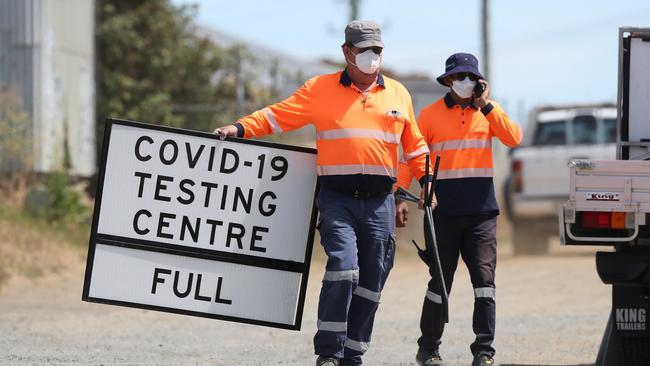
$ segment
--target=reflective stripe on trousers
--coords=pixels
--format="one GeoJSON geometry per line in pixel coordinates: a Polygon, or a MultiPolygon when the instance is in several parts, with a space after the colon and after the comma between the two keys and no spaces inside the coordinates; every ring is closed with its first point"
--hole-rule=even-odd
{"type": "MultiPolygon", "coordinates": [[[[484,353],[493,356],[495,351],[492,345],[495,329],[495,292],[496,244],[496,217],[492,215],[480,215],[476,216],[439,216],[434,218],[437,239],[447,290],[451,292],[454,274],[460,255],[468,268],[475,295],[472,327],[476,337],[470,348],[473,354],[479,354],[484,353]]],[[[433,277],[429,282],[424,298],[420,326],[423,335],[418,339],[418,344],[421,350],[434,350],[439,347],[444,328],[440,322],[442,306],[442,298],[433,277]]]]}
{"type": "Polygon", "coordinates": [[[320,216],[318,228],[321,234],[321,241],[328,258],[319,301],[317,332],[314,338],[315,354],[343,359],[345,365],[361,365],[361,357],[370,345],[370,340],[375,313],[378,307],[382,289],[393,264],[395,246],[393,233],[395,212],[393,195],[389,195],[367,199],[359,199],[337,192],[321,189],[317,200],[320,216]]]}

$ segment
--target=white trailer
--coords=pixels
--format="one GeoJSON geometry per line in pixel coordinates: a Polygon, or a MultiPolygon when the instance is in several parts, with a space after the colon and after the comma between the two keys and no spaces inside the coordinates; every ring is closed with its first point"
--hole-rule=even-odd
{"type": "Polygon", "coordinates": [[[650,212],[650,161],[619,160],[601,161],[578,160],[569,162],[570,174],[570,199],[564,205],[560,215],[560,236],[563,244],[592,244],[611,245],[616,243],[629,244],[650,244],[650,238],[646,234],[647,216],[650,212]]]}
{"type": "Polygon", "coordinates": [[[650,28],[620,28],[619,33],[619,75],[617,113],[617,160],[604,161],[578,160],[569,162],[570,174],[570,198],[559,212],[560,240],[567,245],[605,245],[614,247],[614,251],[596,253],[596,263],[598,274],[603,282],[612,285],[612,308],[596,362],[596,366],[650,366],[650,268],[650,28]]]}

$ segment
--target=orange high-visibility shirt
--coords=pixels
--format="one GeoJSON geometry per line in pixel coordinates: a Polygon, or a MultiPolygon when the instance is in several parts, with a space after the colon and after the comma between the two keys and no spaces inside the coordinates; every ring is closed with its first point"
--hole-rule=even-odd
{"type": "Polygon", "coordinates": [[[239,120],[244,132],[244,137],[260,136],[293,130],[310,123],[316,127],[317,169],[321,182],[332,183],[331,177],[358,175],[379,178],[356,180],[375,187],[351,187],[347,188],[381,191],[390,191],[397,175],[399,143],[401,143],[410,174],[421,180],[425,171],[425,155],[428,149],[415,121],[410,94],[400,83],[380,74],[376,82],[367,93],[363,93],[352,84],[349,76],[345,70],[337,73],[318,76],[309,80],[288,99],[255,112],[239,120]]]}
{"type": "MultiPolygon", "coordinates": [[[[512,121],[496,102],[491,101],[481,110],[471,106],[463,108],[448,95],[422,110],[418,118],[418,125],[428,145],[432,158],[437,155],[441,157],[436,186],[436,194],[438,201],[437,214],[480,214],[499,213],[494,193],[493,174],[492,138],[496,137],[507,146],[514,147],[521,143],[522,133],[518,125],[512,121]]],[[[400,169],[397,186],[408,188],[412,177],[407,168],[400,169]]]]}

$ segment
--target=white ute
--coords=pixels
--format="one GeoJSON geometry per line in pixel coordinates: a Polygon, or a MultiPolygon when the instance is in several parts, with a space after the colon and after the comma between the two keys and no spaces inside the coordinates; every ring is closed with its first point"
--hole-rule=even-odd
{"type": "Polygon", "coordinates": [[[510,173],[504,184],[504,193],[506,213],[512,224],[512,236],[515,254],[544,254],[549,250],[548,239],[557,234],[557,210],[569,196],[569,177],[566,167],[569,161],[577,159],[616,159],[616,107],[612,104],[584,105],[544,106],[532,110],[529,115],[527,128],[521,146],[510,151],[510,173]]]}

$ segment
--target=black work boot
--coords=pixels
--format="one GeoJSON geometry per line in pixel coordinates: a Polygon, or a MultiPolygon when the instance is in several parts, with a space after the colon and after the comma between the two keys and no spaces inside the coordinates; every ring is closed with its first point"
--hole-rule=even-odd
{"type": "Polygon", "coordinates": [[[431,351],[427,351],[419,350],[416,356],[416,361],[418,365],[423,366],[444,366],[444,363],[440,355],[438,350],[431,351]]]}
{"type": "Polygon", "coordinates": [[[474,359],[472,363],[472,366],[497,366],[497,365],[492,357],[488,355],[482,354],[483,355],[478,355],[474,357],[474,359]]]}
{"type": "Polygon", "coordinates": [[[319,356],[316,362],[316,366],[339,366],[339,360],[335,358],[326,356],[319,356]]]}

